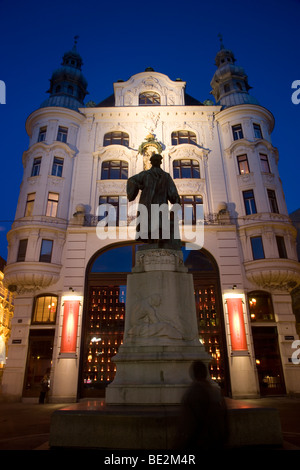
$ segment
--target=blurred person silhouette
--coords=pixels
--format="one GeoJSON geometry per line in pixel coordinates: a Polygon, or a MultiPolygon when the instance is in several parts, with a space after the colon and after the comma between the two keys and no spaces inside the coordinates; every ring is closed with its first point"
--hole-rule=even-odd
{"type": "Polygon", "coordinates": [[[183,397],[181,405],[181,409],[176,438],[175,447],[182,450],[191,450],[224,449],[228,433],[226,404],[220,388],[210,377],[208,373],[207,366],[201,361],[196,361],[192,363],[190,372],[193,379],[193,382],[183,397]]]}
{"type": "Polygon", "coordinates": [[[39,399],[39,403],[44,404],[46,397],[47,394],[50,388],[50,369],[49,367],[46,371],[46,372],[41,381],[41,389],[39,399]]]}

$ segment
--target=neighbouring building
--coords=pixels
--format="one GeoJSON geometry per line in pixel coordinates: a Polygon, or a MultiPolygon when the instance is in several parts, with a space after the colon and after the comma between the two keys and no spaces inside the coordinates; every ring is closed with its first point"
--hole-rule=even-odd
{"type": "Polygon", "coordinates": [[[14,295],[7,288],[4,283],[4,268],[6,264],[5,260],[0,256],[0,397],[1,395],[1,385],[3,373],[6,362],[7,350],[8,342],[10,337],[11,331],[11,322],[13,317],[14,309],[14,295]]]}
{"type": "Polygon", "coordinates": [[[104,397],[106,386],[114,379],[115,369],[113,358],[123,340],[124,319],[126,314],[126,279],[134,264],[136,244],[132,237],[120,236],[132,221],[126,195],[126,182],[129,177],[149,167],[149,158],[154,151],[163,157],[162,168],[172,175],[181,197],[183,213],[189,215],[192,229],[196,222],[196,209],[202,206],[204,213],[204,248],[189,249],[183,236],[183,256],[194,281],[199,338],[211,356],[210,373],[227,395],[236,398],[300,393],[300,366],[293,358],[297,336],[290,292],[300,286],[300,270],[296,248],[296,230],[289,217],[278,171],[278,152],[271,140],[274,123],[273,115],[249,93],[250,87],[244,69],[235,64],[234,54],[222,45],[216,56],[216,70],[211,82],[212,94],[215,100],[201,102],[187,94],[185,81],[171,78],[150,68],[114,84],[113,94],[100,103],[84,102],[87,92],[87,83],[82,73],[82,60],[75,46],[64,54],[62,65],[51,76],[48,99],[27,118],[26,125],[30,143],[22,158],[24,173],[15,219],[8,236],[8,257],[4,280],[15,296],[15,308],[6,364],[2,382],[2,396],[12,400],[37,400],[40,381],[47,368],[51,366],[51,386],[49,400],[53,402],[70,402],[89,397],[104,397]],[[97,231],[98,222],[113,220],[107,215],[96,211],[108,203],[116,220],[115,237],[106,238],[97,231]]]}

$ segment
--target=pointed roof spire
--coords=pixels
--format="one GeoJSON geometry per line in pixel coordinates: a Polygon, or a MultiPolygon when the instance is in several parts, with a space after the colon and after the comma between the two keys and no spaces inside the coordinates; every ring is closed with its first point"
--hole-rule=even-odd
{"type": "Polygon", "coordinates": [[[220,50],[225,49],[223,42],[223,38],[222,34],[219,33],[218,35],[220,42],[220,50]]]}

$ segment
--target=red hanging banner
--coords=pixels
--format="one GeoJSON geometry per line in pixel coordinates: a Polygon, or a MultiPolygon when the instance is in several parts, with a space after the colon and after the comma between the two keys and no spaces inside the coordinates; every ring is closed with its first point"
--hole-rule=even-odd
{"type": "Polygon", "coordinates": [[[76,351],[77,333],[78,319],[80,300],[65,300],[64,303],[64,314],[62,331],[61,348],[61,353],[75,353],[76,351]]]}
{"type": "Polygon", "coordinates": [[[242,302],[242,298],[227,298],[227,302],[231,339],[232,351],[243,351],[247,350],[247,345],[245,329],[243,314],[242,302]]]}

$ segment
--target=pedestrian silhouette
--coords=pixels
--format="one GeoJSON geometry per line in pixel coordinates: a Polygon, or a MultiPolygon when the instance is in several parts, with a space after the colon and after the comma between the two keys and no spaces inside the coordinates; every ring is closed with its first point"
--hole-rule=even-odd
{"type": "Polygon", "coordinates": [[[46,372],[42,379],[41,384],[41,389],[39,399],[39,403],[43,404],[45,402],[46,396],[50,388],[50,369],[49,367],[46,371],[46,372]]]}
{"type": "Polygon", "coordinates": [[[227,414],[225,401],[222,395],[220,387],[209,377],[207,367],[202,361],[196,361],[192,363],[191,372],[193,382],[185,394],[182,399],[180,416],[175,444],[176,449],[198,451],[210,449],[222,449],[225,447],[227,435],[227,414]]]}

